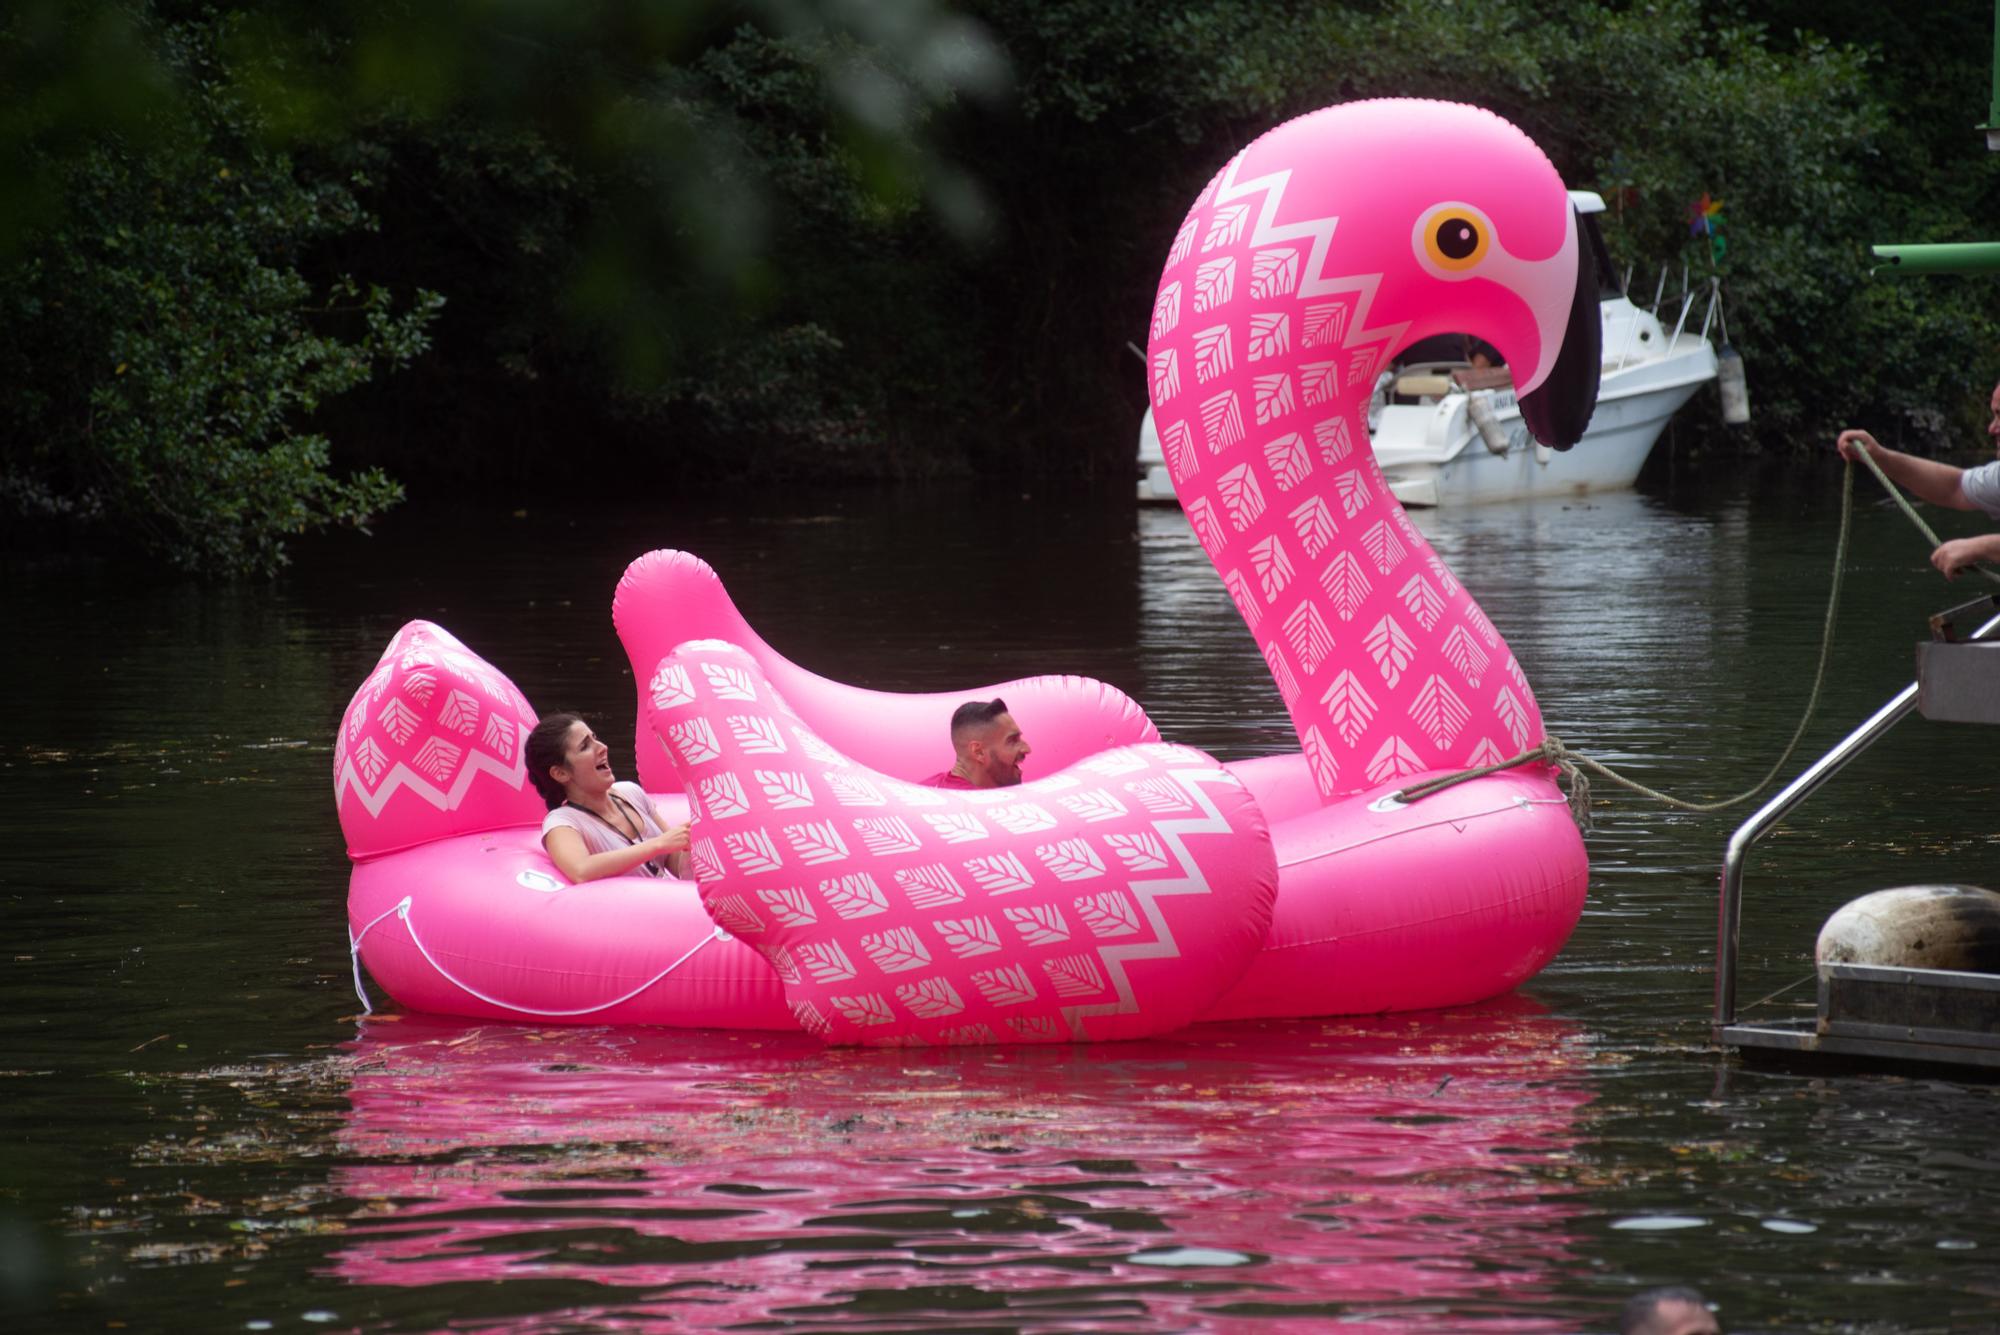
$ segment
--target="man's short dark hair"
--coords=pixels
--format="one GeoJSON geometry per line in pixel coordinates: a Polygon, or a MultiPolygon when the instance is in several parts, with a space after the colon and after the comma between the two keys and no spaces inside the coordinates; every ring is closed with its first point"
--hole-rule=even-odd
{"type": "Polygon", "coordinates": [[[1685,1286],[1666,1286],[1643,1291],[1629,1298],[1623,1308],[1619,1327],[1620,1335],[1634,1335],[1646,1331],[1658,1307],[1668,1303],[1684,1303],[1706,1308],[1708,1302],[1697,1289],[1685,1286]]]}
{"type": "Polygon", "coordinates": [[[968,734],[984,728],[1001,715],[1010,713],[1004,699],[996,698],[989,701],[970,701],[958,706],[951,718],[950,735],[955,744],[968,734]]]}

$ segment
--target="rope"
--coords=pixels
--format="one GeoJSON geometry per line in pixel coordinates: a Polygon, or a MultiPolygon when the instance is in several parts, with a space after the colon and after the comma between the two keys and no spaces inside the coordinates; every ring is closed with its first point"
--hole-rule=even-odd
{"type": "MultiPolygon", "coordinates": [[[[1890,497],[1929,543],[1933,550],[1942,544],[1941,540],[1914,508],[1900,490],[1888,477],[1866,446],[1856,448],[1863,462],[1881,483],[1890,497]]],[[[1974,565],[1973,568],[1990,581],[2000,584],[2000,573],[1985,565],[1974,565]]]]}
{"type": "MultiPolygon", "coordinates": [[[[1850,540],[1854,471],[1850,465],[1843,473],[1841,518],[1817,667],[1809,696],[1798,725],[1780,756],[1753,787],[1732,797],[1708,803],[1691,802],[1671,796],[1622,775],[1598,761],[1574,751],[1551,733],[1538,745],[1500,762],[1428,780],[1390,795],[1407,804],[1467,781],[1519,766],[1538,763],[1554,765],[1569,784],[1570,809],[1582,829],[1591,829],[1589,780],[1585,770],[1635,792],[1681,810],[1708,815],[1745,802],[1768,787],[1797,748],[1819,704],[1834,637],[1837,610],[1850,540]]],[[[1942,542],[1911,505],[1864,446],[1857,453],[1900,508],[1934,549],[1942,542]]],[[[1973,567],[1990,580],[2000,584],[2000,572],[1982,565],[1973,567]]]]}
{"type": "Polygon", "coordinates": [[[597,1005],[571,1010],[546,1010],[519,1005],[490,996],[455,977],[435,958],[419,938],[410,917],[412,898],[407,896],[397,904],[372,920],[358,935],[350,935],[350,950],[356,990],[366,1014],[373,1013],[361,979],[359,953],[360,943],[374,926],[393,914],[402,920],[413,945],[441,978],[473,997],[486,1003],[523,1014],[551,1018],[566,1018],[587,1015],[613,1008],[639,995],[663,980],[709,944],[727,937],[719,926],[659,973],[622,996],[597,1005]]]}

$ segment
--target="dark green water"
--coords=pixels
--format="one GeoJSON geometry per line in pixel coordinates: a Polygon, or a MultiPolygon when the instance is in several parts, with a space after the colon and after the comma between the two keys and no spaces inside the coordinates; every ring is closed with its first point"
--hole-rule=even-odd
{"type": "MultiPolygon", "coordinates": [[[[1938,1080],[1759,1074],[1708,1045],[1717,866],[1735,817],[1687,817],[1599,785],[1590,907],[1563,955],[1520,996],[1448,1015],[1207,1027],[1176,1041],[1060,1051],[840,1052],[779,1036],[518,1028],[387,1014],[360,1022],[345,950],[345,862],[330,799],[329,736],[349,694],[404,619],[434,618],[502,668],[543,708],[575,706],[629,739],[631,687],[607,610],[619,570],[646,548],[678,545],[707,557],[774,646],[828,676],[890,689],[938,689],[1054,670],[1105,677],[1137,695],[1166,734],[1232,759],[1289,747],[1289,732],[1262,663],[1177,513],[1135,513],[1124,500],[957,492],[792,496],[750,513],[638,515],[625,498],[399,516],[373,540],[314,543],[279,585],[197,590],[63,560],[12,561],[5,578],[0,883],[0,1312],[8,1329],[786,1329],[1173,1330],[1338,1322],[1362,1330],[1606,1330],[1634,1287],[1676,1281],[1702,1286],[1731,1330],[1934,1331],[2000,1328],[2000,1093],[1938,1080]]],[[[1708,798],[1748,786],[1788,738],[1812,670],[1839,507],[1836,472],[1795,463],[1689,480],[1658,469],[1641,494],[1425,517],[1420,524],[1512,642],[1556,734],[1653,785],[1708,798]]],[[[1827,787],[1751,857],[1744,1001],[1804,978],[1824,914],[1868,888],[1942,878],[2000,885],[1990,733],[1913,721],[1827,787]]],[[[1924,616],[1974,593],[1938,580],[1904,520],[1863,493],[1833,681],[1806,750],[1815,755],[1907,681],[1924,616]]]]}

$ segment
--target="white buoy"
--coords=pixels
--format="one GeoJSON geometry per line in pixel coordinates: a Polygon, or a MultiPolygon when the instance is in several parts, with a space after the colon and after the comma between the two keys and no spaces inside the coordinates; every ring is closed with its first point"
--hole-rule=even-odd
{"type": "Polygon", "coordinates": [[[1500,426],[1492,404],[1492,395],[1490,391],[1476,391],[1468,394],[1467,411],[1483,442],[1492,454],[1503,456],[1508,452],[1509,443],[1506,434],[1500,426]]]}
{"type": "Polygon", "coordinates": [[[1747,424],[1751,418],[1744,361],[1733,347],[1725,343],[1717,357],[1717,382],[1721,400],[1723,421],[1728,424],[1735,425],[1747,424]]]}
{"type": "Polygon", "coordinates": [[[2000,894],[1980,887],[1957,885],[1922,885],[1885,889],[1855,899],[1830,916],[1819,935],[1814,956],[1818,965],[1841,963],[1980,972],[2000,972],[2000,894]]]}

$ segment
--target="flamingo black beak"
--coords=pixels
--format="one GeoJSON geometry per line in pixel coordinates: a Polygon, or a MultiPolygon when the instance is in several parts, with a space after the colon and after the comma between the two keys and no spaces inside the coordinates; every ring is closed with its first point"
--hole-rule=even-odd
{"type": "Polygon", "coordinates": [[[1599,387],[1601,363],[1601,323],[1593,254],[1579,217],[1576,228],[1578,269],[1570,311],[1557,360],[1544,382],[1518,400],[1523,421],[1538,441],[1559,450],[1569,450],[1583,435],[1594,412],[1599,387]]]}

